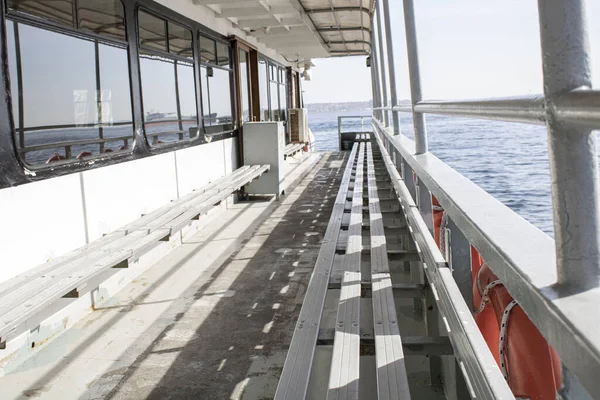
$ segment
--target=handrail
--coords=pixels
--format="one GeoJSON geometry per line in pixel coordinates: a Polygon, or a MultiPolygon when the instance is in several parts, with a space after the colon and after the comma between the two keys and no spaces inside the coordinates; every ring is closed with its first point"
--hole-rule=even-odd
{"type": "MultiPolygon", "coordinates": [[[[391,110],[399,112],[411,112],[477,118],[542,125],[545,125],[547,112],[544,95],[513,96],[512,97],[462,100],[434,100],[420,101],[413,107],[409,105],[397,105],[390,107],[374,107],[373,110],[391,110]]],[[[588,90],[578,89],[557,97],[554,101],[553,109],[554,117],[563,122],[573,123],[583,126],[596,129],[600,128],[600,90],[588,90]]]]}
{"type": "Polygon", "coordinates": [[[600,396],[600,344],[600,316],[596,305],[600,303],[600,291],[598,287],[573,292],[557,285],[556,259],[553,239],[528,222],[467,178],[463,176],[430,153],[415,155],[415,142],[402,135],[395,135],[374,118],[373,127],[396,151],[437,199],[454,223],[479,252],[543,335],[559,354],[564,364],[575,374],[593,396],[600,396]]]}

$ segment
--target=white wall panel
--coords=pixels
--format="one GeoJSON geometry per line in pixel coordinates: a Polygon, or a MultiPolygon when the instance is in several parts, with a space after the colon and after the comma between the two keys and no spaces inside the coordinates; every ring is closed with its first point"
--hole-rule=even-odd
{"type": "Polygon", "coordinates": [[[177,170],[179,187],[179,195],[182,196],[194,190],[203,186],[209,182],[225,175],[225,163],[223,154],[223,144],[225,141],[214,142],[176,151],[177,170]]]}
{"type": "Polygon", "coordinates": [[[94,240],[140,217],[142,213],[147,213],[177,198],[177,191],[174,152],[154,156],[84,172],[83,180],[88,223],[89,241],[94,240]]]}
{"type": "Polygon", "coordinates": [[[51,258],[64,254],[85,244],[85,226],[83,217],[82,196],[79,173],[0,190],[0,282],[4,281],[44,262],[51,258]]]}

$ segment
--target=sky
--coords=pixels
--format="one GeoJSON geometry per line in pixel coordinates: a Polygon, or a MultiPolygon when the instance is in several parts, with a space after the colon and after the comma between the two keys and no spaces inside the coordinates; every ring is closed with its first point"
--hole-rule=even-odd
{"type": "MultiPolygon", "coordinates": [[[[459,99],[506,96],[542,93],[542,72],[537,2],[533,0],[415,0],[415,9],[423,94],[423,99],[459,99]]],[[[312,81],[304,83],[304,99],[308,103],[358,101],[368,100],[372,97],[370,71],[366,66],[365,56],[313,60],[315,65],[312,70],[312,81]]],[[[410,95],[402,7],[402,1],[389,0],[398,95],[398,99],[408,99],[410,95]]],[[[600,87],[600,0],[587,0],[588,25],[592,57],[592,71],[595,89],[600,87]]]]}

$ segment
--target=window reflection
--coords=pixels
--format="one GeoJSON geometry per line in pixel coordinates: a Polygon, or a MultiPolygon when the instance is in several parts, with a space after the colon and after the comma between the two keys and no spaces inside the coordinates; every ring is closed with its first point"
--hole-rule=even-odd
{"type": "Polygon", "coordinates": [[[248,52],[241,50],[239,52],[240,66],[239,64],[240,72],[240,80],[242,103],[242,119],[245,123],[250,120],[250,110],[249,87],[248,52]]]}
{"type": "Polygon", "coordinates": [[[138,14],[139,35],[140,45],[143,47],[152,49],[165,51],[167,50],[166,37],[166,24],[164,20],[140,10],[138,14]]]}
{"type": "Polygon", "coordinates": [[[144,119],[146,135],[151,144],[160,144],[164,138],[166,132],[175,132],[179,131],[179,125],[177,115],[177,106],[175,78],[174,70],[175,62],[166,58],[145,53],[140,54],[140,66],[142,82],[142,91],[144,110],[144,119]],[[163,138],[159,138],[162,132],[163,138]]]}
{"type": "Polygon", "coordinates": [[[168,25],[169,39],[169,52],[176,55],[189,58],[193,58],[192,41],[192,32],[188,29],[184,27],[169,21],[168,25]]]}
{"type": "Polygon", "coordinates": [[[201,62],[206,63],[216,64],[216,45],[214,40],[201,36],[200,35],[201,58],[201,62]]]}
{"type": "Polygon", "coordinates": [[[181,123],[180,130],[184,131],[183,136],[186,140],[190,138],[190,132],[197,133],[198,124],[196,95],[195,88],[195,81],[193,64],[189,63],[178,62],[177,68],[179,101],[180,107],[181,123]]]}
{"type": "Polygon", "coordinates": [[[83,158],[123,147],[128,148],[132,141],[131,105],[127,51],[124,47],[116,47],[90,40],[86,40],[9,21],[6,26],[9,32],[7,36],[9,52],[9,69],[11,73],[11,91],[18,148],[26,163],[37,165],[76,158],[83,158]],[[19,124],[19,109],[22,109],[23,123],[19,124]],[[19,93],[18,81],[22,81],[22,93],[19,93]],[[18,53],[16,43],[20,44],[18,53]],[[21,72],[18,76],[19,65],[21,72]]]}
{"type": "Polygon", "coordinates": [[[232,129],[232,113],[230,87],[230,71],[206,66],[202,66],[201,71],[203,90],[203,98],[202,96],[204,114],[203,118],[207,134],[232,129]]]}
{"type": "Polygon", "coordinates": [[[225,67],[229,67],[230,65],[229,47],[227,44],[220,42],[216,41],[217,53],[217,65],[225,67]]]}
{"type": "Polygon", "coordinates": [[[72,26],[73,24],[73,0],[8,0],[7,3],[9,10],[14,10],[26,13],[35,16],[72,26]]]}
{"type": "Polygon", "coordinates": [[[78,0],[78,20],[79,28],[85,30],[101,35],[124,41],[126,40],[125,27],[124,12],[122,4],[119,0],[78,0]]]}
{"type": "MultiPolygon", "coordinates": [[[[233,113],[231,89],[232,70],[230,67],[230,48],[227,44],[204,37],[200,35],[201,57],[201,74],[203,121],[204,133],[208,134],[217,133],[233,129],[233,113]]],[[[248,98],[246,83],[246,98],[248,98]]],[[[247,114],[249,118],[249,105],[247,114]]]]}
{"type": "Polygon", "coordinates": [[[146,136],[150,145],[158,145],[175,142],[197,137],[198,125],[193,58],[192,32],[184,26],[149,15],[144,15],[140,11],[140,32],[145,24],[145,39],[140,39],[145,50],[140,53],[140,65],[142,85],[142,96],[144,112],[144,123],[146,136]],[[168,44],[165,30],[168,29],[168,44]],[[171,54],[163,53],[166,49],[171,54]],[[160,42],[160,46],[153,45],[160,42]]]}
{"type": "Polygon", "coordinates": [[[268,83],[268,76],[267,63],[265,59],[259,58],[259,67],[258,65],[259,80],[260,109],[261,119],[262,121],[266,121],[270,120],[269,111],[268,83]]]}

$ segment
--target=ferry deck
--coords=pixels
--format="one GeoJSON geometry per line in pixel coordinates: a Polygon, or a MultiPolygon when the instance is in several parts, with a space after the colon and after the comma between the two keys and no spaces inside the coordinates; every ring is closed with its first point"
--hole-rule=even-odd
{"type": "Polygon", "coordinates": [[[402,0],[402,13],[391,15],[389,0],[2,0],[0,107],[0,250],[0,399],[492,399],[600,399],[600,328],[598,172],[594,129],[600,127],[600,94],[591,88],[585,8],[581,0],[538,1],[544,84],[543,95],[461,101],[423,100],[413,0],[402,0]],[[426,113],[547,125],[555,237],[549,237],[428,151],[426,113]],[[373,114],[339,118],[339,152],[316,152],[303,97],[303,81],[310,80],[317,58],[363,56],[371,74],[373,114]],[[407,62],[411,92],[410,105],[399,104],[395,64],[407,62]],[[406,34],[406,57],[394,57],[393,19],[402,20],[406,34]],[[415,141],[400,133],[399,112],[412,115],[415,141]]]}

